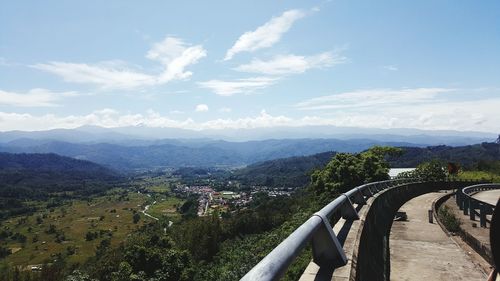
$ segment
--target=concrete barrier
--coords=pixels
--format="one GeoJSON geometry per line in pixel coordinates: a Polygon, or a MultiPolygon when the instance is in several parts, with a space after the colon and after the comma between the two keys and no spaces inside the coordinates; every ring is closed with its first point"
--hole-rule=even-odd
{"type": "Polygon", "coordinates": [[[470,184],[470,182],[456,182],[436,182],[414,183],[392,187],[378,194],[374,199],[364,218],[360,219],[364,221],[358,231],[360,232],[357,250],[353,255],[351,275],[348,280],[369,281],[385,281],[390,279],[390,263],[389,240],[390,231],[395,214],[403,204],[413,198],[423,194],[440,190],[448,190],[462,188],[470,184]]]}

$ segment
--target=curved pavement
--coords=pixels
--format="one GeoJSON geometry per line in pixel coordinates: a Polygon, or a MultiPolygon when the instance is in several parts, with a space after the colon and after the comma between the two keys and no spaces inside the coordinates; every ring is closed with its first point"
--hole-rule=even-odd
{"type": "Polygon", "coordinates": [[[391,229],[390,238],[391,280],[441,280],[445,281],[454,280],[466,280],[470,281],[477,280],[486,280],[487,276],[455,242],[445,234],[436,222],[432,224],[428,222],[428,210],[431,209],[432,202],[445,194],[441,193],[429,193],[417,197],[404,204],[399,211],[403,211],[407,213],[408,221],[395,221],[391,229]]]}
{"type": "Polygon", "coordinates": [[[500,190],[491,190],[489,191],[482,191],[477,193],[473,195],[473,197],[481,201],[488,203],[492,205],[496,205],[500,197],[500,190]]]}

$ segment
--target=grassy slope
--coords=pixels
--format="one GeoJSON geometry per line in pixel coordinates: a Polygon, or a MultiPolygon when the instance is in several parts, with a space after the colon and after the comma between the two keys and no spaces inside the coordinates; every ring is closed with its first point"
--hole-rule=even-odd
{"type": "Polygon", "coordinates": [[[12,248],[22,248],[21,250],[7,257],[5,261],[18,265],[38,264],[51,260],[51,255],[59,253],[65,253],[68,246],[76,246],[76,254],[69,256],[68,262],[82,262],[94,254],[97,246],[103,238],[98,238],[92,241],[85,241],[85,235],[88,231],[111,230],[113,235],[111,239],[112,245],[116,245],[125,238],[127,234],[136,229],[149,218],[142,216],[138,224],[134,224],[132,218],[133,210],[139,211],[147,199],[145,195],[134,193],[128,193],[129,201],[120,201],[116,194],[98,197],[90,201],[74,201],[71,205],[55,208],[52,213],[48,210],[26,217],[26,222],[20,225],[16,222],[22,217],[12,218],[1,223],[2,227],[7,227],[13,232],[19,232],[28,237],[24,247],[19,243],[14,243],[10,241],[6,244],[12,248]],[[63,230],[66,238],[63,243],[56,243],[54,234],[45,233],[51,223],[58,229],[63,230]],[[47,216],[40,225],[36,223],[36,217],[45,213],[47,216]],[[33,243],[32,238],[37,234],[39,238],[38,242],[33,243]],[[116,213],[110,213],[111,209],[116,209],[116,213]],[[104,216],[103,221],[99,220],[99,216],[104,216]],[[31,232],[27,231],[30,226],[32,228],[31,232]]]}

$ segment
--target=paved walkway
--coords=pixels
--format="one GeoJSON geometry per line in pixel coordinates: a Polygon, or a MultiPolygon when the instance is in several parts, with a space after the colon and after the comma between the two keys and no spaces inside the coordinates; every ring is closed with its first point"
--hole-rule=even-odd
{"type": "Polygon", "coordinates": [[[473,195],[473,197],[484,202],[494,205],[496,205],[500,197],[500,190],[493,190],[489,191],[485,191],[479,192],[473,195]]]}
{"type": "Polygon", "coordinates": [[[443,232],[439,225],[435,222],[432,224],[428,222],[428,209],[431,209],[432,202],[444,193],[429,193],[424,195],[414,198],[401,207],[400,211],[406,212],[408,217],[408,221],[395,221],[392,227],[390,237],[391,280],[441,280],[445,281],[454,280],[478,280],[482,281],[488,278],[479,267],[475,265],[469,256],[443,232]]]}

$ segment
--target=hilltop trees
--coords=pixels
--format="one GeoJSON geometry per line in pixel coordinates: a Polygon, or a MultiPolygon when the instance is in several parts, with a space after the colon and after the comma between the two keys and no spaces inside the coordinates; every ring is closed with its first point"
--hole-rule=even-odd
{"type": "Polygon", "coordinates": [[[419,179],[425,181],[441,181],[446,179],[447,175],[446,170],[442,162],[438,160],[431,160],[433,161],[426,162],[418,165],[416,169],[412,171],[400,173],[396,178],[410,178],[419,179]]]}
{"type": "Polygon", "coordinates": [[[340,153],[336,154],[323,170],[316,170],[311,177],[311,185],[317,194],[327,194],[331,195],[337,193],[346,191],[358,185],[368,182],[389,179],[388,173],[390,168],[388,163],[385,159],[386,156],[392,156],[401,153],[401,149],[388,147],[375,146],[364,152],[355,154],[347,153],[340,153]]]}

